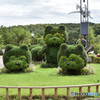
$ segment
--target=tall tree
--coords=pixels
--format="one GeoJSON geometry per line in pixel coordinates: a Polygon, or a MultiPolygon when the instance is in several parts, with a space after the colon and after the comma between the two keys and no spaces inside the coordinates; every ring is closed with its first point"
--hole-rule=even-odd
{"type": "Polygon", "coordinates": [[[95,40],[93,28],[90,26],[89,27],[89,46],[94,44],[94,38],[95,40]]]}
{"type": "Polygon", "coordinates": [[[9,38],[10,40],[10,34],[7,27],[1,26],[0,31],[0,36],[1,34],[4,41],[4,45],[9,44],[10,43],[9,38]]]}
{"type": "Polygon", "coordinates": [[[10,41],[12,42],[10,43],[18,46],[24,43],[26,44],[30,44],[30,39],[31,33],[28,31],[27,31],[20,27],[16,28],[14,28],[11,30],[10,31],[11,34],[10,39],[14,41],[10,41]]]}
{"type": "Polygon", "coordinates": [[[0,30],[0,34],[1,34],[4,41],[5,46],[7,44],[11,44],[19,46],[20,45],[24,43],[25,44],[30,44],[30,39],[31,33],[30,32],[25,30],[24,28],[20,27],[13,27],[9,29],[6,27],[1,27],[0,30]]]}
{"type": "Polygon", "coordinates": [[[95,37],[94,50],[94,51],[96,54],[100,53],[100,35],[96,36],[98,37],[95,37]]]}

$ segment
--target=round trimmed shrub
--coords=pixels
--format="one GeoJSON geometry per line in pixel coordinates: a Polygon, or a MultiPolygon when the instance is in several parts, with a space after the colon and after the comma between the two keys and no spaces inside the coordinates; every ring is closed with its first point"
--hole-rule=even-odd
{"type": "Polygon", "coordinates": [[[29,48],[30,51],[34,48],[41,45],[35,44],[33,44],[35,45],[31,45],[29,48]]]}
{"type": "Polygon", "coordinates": [[[66,56],[68,58],[71,54],[75,54],[80,56],[84,61],[84,68],[87,64],[87,54],[82,45],[81,44],[75,45],[69,45],[65,43],[62,43],[59,50],[57,57],[57,61],[59,62],[59,61],[62,56],[66,56]]]}
{"type": "Polygon", "coordinates": [[[19,72],[27,68],[27,66],[28,68],[31,60],[31,55],[27,45],[21,45],[20,47],[16,46],[15,46],[8,44],[5,49],[5,52],[3,56],[3,62],[5,66],[9,71],[14,72],[19,72]]]}
{"type": "Polygon", "coordinates": [[[42,46],[38,44],[34,44],[36,45],[31,45],[29,49],[31,52],[33,62],[34,61],[40,61],[44,60],[44,55],[42,53],[42,46]]]}
{"type": "Polygon", "coordinates": [[[41,61],[45,58],[44,57],[41,51],[42,50],[42,46],[37,45],[36,47],[36,45],[31,49],[32,59],[34,61],[41,61]]]}
{"type": "Polygon", "coordinates": [[[84,68],[84,61],[80,56],[75,54],[71,54],[68,58],[65,56],[63,56],[61,57],[59,63],[57,64],[61,67],[63,75],[64,74],[79,74],[81,69],[84,68]]]}
{"type": "Polygon", "coordinates": [[[27,68],[29,65],[26,60],[26,57],[24,56],[17,57],[15,56],[11,56],[9,62],[8,62],[4,65],[8,67],[6,68],[9,69],[11,71],[18,71],[16,72],[22,71],[22,70],[27,68]]]}

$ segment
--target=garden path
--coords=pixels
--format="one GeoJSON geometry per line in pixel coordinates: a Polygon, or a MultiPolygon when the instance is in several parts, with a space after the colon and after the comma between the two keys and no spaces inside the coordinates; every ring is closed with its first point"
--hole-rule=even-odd
{"type": "Polygon", "coordinates": [[[4,56],[0,56],[0,68],[4,67],[3,61],[2,57],[4,56]]]}

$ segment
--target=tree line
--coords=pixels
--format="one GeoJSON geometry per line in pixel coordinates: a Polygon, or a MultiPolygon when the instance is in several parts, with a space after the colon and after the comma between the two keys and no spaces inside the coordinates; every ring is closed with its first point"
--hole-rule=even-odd
{"type": "MultiPolygon", "coordinates": [[[[7,27],[3,26],[0,26],[0,49],[4,48],[6,46],[4,45],[11,44],[19,46],[22,44],[26,44],[30,45],[33,44],[37,44],[44,45],[43,36],[45,27],[48,25],[53,25],[51,26],[57,27],[61,25],[64,25],[66,28],[66,30],[68,34],[68,42],[66,43],[71,44],[76,44],[76,42],[80,37],[80,24],[70,23],[63,23],[59,24],[39,24],[33,25],[35,24],[25,25],[11,26],[7,27]],[[31,34],[34,33],[34,35],[32,38],[31,34]]],[[[94,45],[96,49],[95,50],[96,53],[100,53],[100,44],[99,46],[100,42],[100,24],[90,23],[89,24],[89,45],[93,44],[94,45]]]]}

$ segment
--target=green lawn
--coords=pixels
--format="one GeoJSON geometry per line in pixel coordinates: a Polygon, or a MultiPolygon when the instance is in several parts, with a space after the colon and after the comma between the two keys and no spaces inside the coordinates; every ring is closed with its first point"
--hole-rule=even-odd
{"type": "MultiPolygon", "coordinates": [[[[35,71],[30,73],[26,73],[14,74],[8,74],[6,73],[0,74],[0,86],[60,86],[75,85],[92,84],[98,83],[97,82],[97,80],[100,80],[100,64],[89,64],[95,68],[96,73],[92,75],[88,75],[72,76],[62,76],[58,74],[57,73],[57,69],[55,68],[49,69],[51,68],[44,69],[39,67],[39,65],[35,65],[36,67],[35,71]]],[[[17,95],[17,90],[15,89],[10,89],[9,94],[12,95],[17,95]]],[[[59,91],[58,95],[62,94],[66,94],[66,89],[60,89],[57,91],[59,91]]],[[[29,91],[28,89],[26,90],[23,89],[22,91],[22,95],[29,95],[29,91]]],[[[41,90],[40,89],[38,90],[33,90],[33,94],[41,95],[39,94],[41,94],[41,90]]],[[[47,89],[46,94],[53,94],[54,92],[54,90],[47,89]]],[[[4,89],[0,89],[0,95],[5,95],[4,92],[5,90],[4,89]]],[[[71,89],[70,91],[78,92],[78,88],[74,88],[76,89],[71,89]]],[[[90,89],[93,91],[91,92],[95,92],[95,87],[94,87],[90,89]]],[[[82,90],[87,92],[87,88],[82,88],[84,89],[82,90]]]]}

